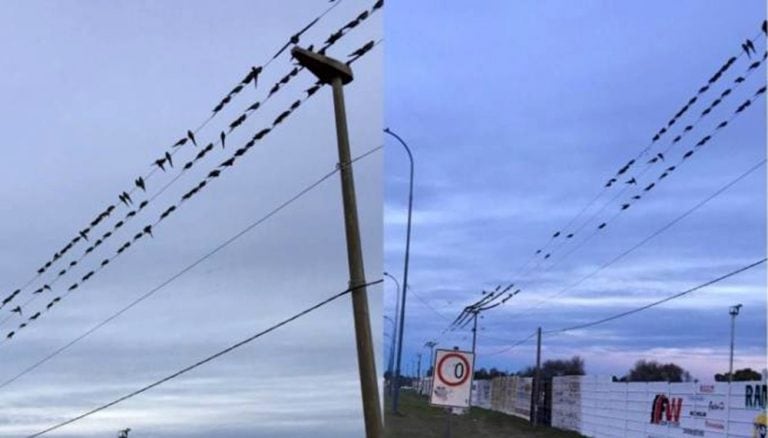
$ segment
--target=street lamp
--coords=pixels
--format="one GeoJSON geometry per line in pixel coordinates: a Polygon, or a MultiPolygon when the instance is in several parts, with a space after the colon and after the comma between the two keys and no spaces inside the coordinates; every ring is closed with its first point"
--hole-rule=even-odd
{"type": "Polygon", "coordinates": [[[734,351],[735,329],[735,321],[736,317],[739,313],[742,304],[738,304],[729,308],[729,313],[731,316],[731,330],[730,353],[730,363],[729,368],[728,379],[729,385],[732,381],[733,377],[733,363],[734,351]]]}
{"type": "Polygon", "coordinates": [[[298,63],[313,73],[321,83],[331,84],[333,97],[343,204],[349,273],[349,286],[351,290],[358,362],[366,437],[371,438],[383,438],[383,425],[379,395],[367,294],[357,210],[355,191],[343,90],[343,86],[353,80],[352,70],[347,64],[332,58],[295,46],[291,52],[298,63]]]}
{"type": "Polygon", "coordinates": [[[398,414],[399,390],[399,379],[403,342],[403,338],[405,314],[405,307],[408,284],[409,251],[410,243],[413,196],[414,165],[412,153],[406,143],[396,134],[388,128],[384,128],[384,132],[392,136],[398,140],[407,152],[410,163],[410,173],[409,192],[405,254],[401,300],[398,340],[393,399],[393,412],[398,414]]]}
{"type": "Polygon", "coordinates": [[[397,332],[398,334],[397,325],[397,320],[399,313],[400,284],[396,278],[387,272],[384,272],[383,275],[393,280],[396,286],[396,294],[395,321],[393,321],[394,329],[391,344],[389,361],[388,365],[388,369],[390,376],[390,383],[389,387],[391,395],[393,395],[395,386],[394,381],[396,380],[393,375],[394,361],[396,346],[397,332]]]}

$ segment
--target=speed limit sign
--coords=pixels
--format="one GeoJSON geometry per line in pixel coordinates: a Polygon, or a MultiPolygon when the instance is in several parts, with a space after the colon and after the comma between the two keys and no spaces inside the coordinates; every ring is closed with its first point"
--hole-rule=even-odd
{"type": "Polygon", "coordinates": [[[473,362],[473,353],[454,350],[436,350],[433,372],[433,381],[430,401],[432,405],[452,407],[469,407],[473,372],[472,366],[473,362]]]}

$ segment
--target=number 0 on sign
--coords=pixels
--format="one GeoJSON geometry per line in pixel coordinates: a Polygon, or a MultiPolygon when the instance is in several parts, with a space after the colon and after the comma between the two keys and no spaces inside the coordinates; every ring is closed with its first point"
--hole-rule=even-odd
{"type": "Polygon", "coordinates": [[[451,350],[436,350],[432,389],[430,399],[432,405],[452,407],[469,407],[473,372],[472,366],[473,356],[471,352],[451,350]]]}

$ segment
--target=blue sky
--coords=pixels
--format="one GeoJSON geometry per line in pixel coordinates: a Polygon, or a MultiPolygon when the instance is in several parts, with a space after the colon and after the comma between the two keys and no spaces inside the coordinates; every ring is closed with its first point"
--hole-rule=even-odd
{"type": "MultiPolygon", "coordinates": [[[[441,332],[463,307],[481,297],[480,291],[513,280],[524,291],[480,319],[477,366],[517,371],[535,360],[532,341],[504,352],[506,346],[529,335],[540,325],[546,331],[597,319],[685,290],[766,256],[766,183],[764,166],[633,253],[573,289],[553,298],[549,298],[695,205],[765,157],[765,103],[760,99],[643,199],[612,221],[605,230],[572,252],[573,244],[550,247],[553,258],[523,277],[519,268],[599,192],[606,180],[650,142],[652,136],[693,96],[731,55],[738,55],[741,42],[756,35],[765,16],[765,2],[683,1],[672,2],[550,1],[488,1],[482,5],[440,1],[390,2],[386,15],[385,124],[404,138],[414,151],[416,166],[415,204],[403,368],[410,370],[425,341],[437,338],[442,346],[470,349],[470,332],[441,332]]],[[[676,301],[605,325],[543,339],[543,359],[583,356],[589,374],[624,374],[637,359],[677,362],[703,381],[728,368],[729,305],[744,303],[737,325],[736,367],[766,367],[766,272],[763,266],[676,301]]],[[[401,277],[407,195],[407,158],[394,139],[387,138],[385,200],[385,269],[401,277]]],[[[766,82],[763,65],[665,156],[670,165],[766,82]]],[[[654,147],[660,151],[749,65],[744,55],[654,147]]],[[[616,200],[572,239],[585,238],[599,223],[615,215],[621,204],[616,200]]],[[[660,174],[657,169],[638,175],[651,153],[616,185],[636,175],[643,187],[660,174]]],[[[394,285],[387,283],[384,313],[394,312],[394,285]]],[[[614,196],[615,190],[600,198],[593,212],[614,196]]],[[[760,56],[765,50],[764,38],[754,40],[760,56]]]]}
{"type": "MultiPolygon", "coordinates": [[[[0,290],[4,296],[19,285],[90,220],[149,169],[152,162],[189,129],[196,127],[251,68],[265,62],[297,31],[328,7],[328,1],[294,1],[290,5],[274,2],[132,1],[59,3],[51,2],[4,2],[0,7],[0,67],[1,121],[4,132],[0,216],[0,290]]],[[[0,390],[0,437],[31,434],[141,387],[259,331],[347,287],[348,277],[339,179],[334,177],[171,285],[46,364],[0,390]]],[[[360,437],[363,427],[350,299],[344,298],[274,333],[152,391],[58,431],[56,436],[115,436],[118,429],[132,427],[131,437],[223,436],[232,437],[322,437],[360,437]]],[[[154,239],[143,239],[43,317],[0,346],[0,380],[4,381],[131,302],[337,166],[338,159],[330,89],[322,89],[222,176],[154,230],[154,239]]],[[[111,240],[78,265],[77,277],[179,197],[305,92],[315,79],[303,71],[227,138],[227,150],[216,147],[111,240]]],[[[379,46],[352,66],[357,78],[345,88],[352,152],[355,156],[382,144],[382,53],[379,46]]],[[[382,153],[360,161],[354,168],[366,268],[373,278],[382,270],[382,153]]],[[[199,142],[214,141],[239,111],[265,96],[271,86],[294,67],[284,55],[262,72],[257,90],[248,85],[223,113],[196,135],[199,142]]],[[[302,37],[301,44],[319,43],[376,1],[344,1],[302,37]]],[[[381,14],[375,14],[327,52],[342,59],[366,42],[381,38],[381,14]]],[[[159,172],[146,182],[150,196],[176,174],[159,172]]],[[[199,151],[188,144],[176,156],[176,169],[199,151]]],[[[371,290],[371,314],[380,315],[380,287],[371,290]]],[[[379,316],[373,322],[375,333],[382,331],[379,316]]],[[[0,327],[4,335],[12,320],[0,327]]]]}

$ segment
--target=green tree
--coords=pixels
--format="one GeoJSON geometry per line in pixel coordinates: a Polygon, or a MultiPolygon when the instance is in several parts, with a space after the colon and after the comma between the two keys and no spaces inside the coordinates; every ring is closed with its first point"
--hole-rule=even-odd
{"type": "MultiPolygon", "coordinates": [[[[547,380],[557,376],[563,376],[584,375],[584,360],[578,356],[575,356],[570,359],[546,360],[541,367],[541,373],[542,379],[547,380]]],[[[533,377],[535,374],[535,367],[529,366],[517,375],[524,377],[533,377]]]]}
{"type": "Polygon", "coordinates": [[[648,382],[657,381],[676,382],[691,381],[691,375],[681,367],[673,363],[662,364],[655,361],[638,360],[626,376],[621,379],[622,381],[637,382],[648,382]]]}
{"type": "MultiPolygon", "coordinates": [[[[756,371],[750,368],[743,368],[745,369],[736,370],[733,375],[733,381],[753,381],[762,380],[762,375],[756,371]]],[[[723,373],[717,373],[714,377],[716,382],[727,382],[728,380],[729,372],[723,373]]]]}

